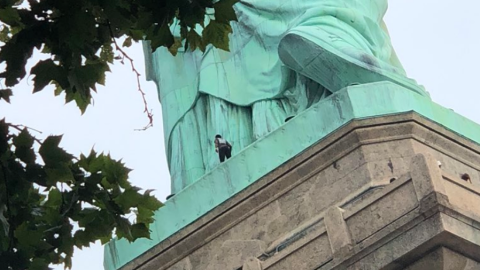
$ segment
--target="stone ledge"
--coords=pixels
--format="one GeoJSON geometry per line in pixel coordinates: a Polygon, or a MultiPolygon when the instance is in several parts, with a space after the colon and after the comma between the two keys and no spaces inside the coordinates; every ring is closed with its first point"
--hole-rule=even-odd
{"type": "MultiPolygon", "coordinates": [[[[318,223],[322,228],[309,232],[302,241],[301,245],[294,245],[263,260],[263,269],[290,269],[280,264],[283,263],[293,267],[306,258],[295,253],[308,248],[308,244],[322,238],[331,240],[324,248],[332,247],[332,252],[321,259],[317,257],[309,268],[295,267],[299,269],[400,269],[423,256],[423,250],[431,250],[440,244],[468,255],[480,261],[480,239],[473,236],[480,231],[480,227],[471,225],[478,224],[480,208],[473,212],[465,213],[465,210],[449,203],[449,199],[464,198],[464,194],[449,194],[449,196],[439,193],[438,190],[445,190],[442,186],[446,181],[454,182],[463,187],[463,192],[470,192],[477,189],[471,185],[464,185],[463,180],[441,177],[432,180],[431,174],[423,178],[403,177],[363,203],[343,212],[344,225],[340,226],[341,221],[336,221],[336,226],[328,226],[318,223]],[[382,211],[381,207],[389,204],[400,203],[409,201],[413,203],[403,212],[395,207],[396,212],[389,221],[381,218],[390,215],[389,211],[382,211]],[[422,183],[437,182],[437,187],[423,197],[417,198],[414,186],[416,181],[422,183]],[[357,240],[353,239],[358,232],[354,227],[361,229],[365,237],[357,240]],[[422,207],[426,200],[431,200],[432,196],[437,199],[439,194],[446,198],[440,200],[435,199],[427,203],[428,207],[422,207]],[[338,239],[347,239],[348,243],[336,248],[338,239]],[[403,200],[398,200],[394,193],[400,194],[403,200]],[[363,216],[360,220],[351,220],[356,216],[363,216]],[[380,225],[369,224],[372,220],[376,221],[380,225]],[[409,192],[405,187],[409,185],[413,188],[409,192]],[[290,258],[293,262],[285,263],[290,258]],[[345,224],[348,228],[348,232],[344,228],[345,224]],[[370,211],[373,207],[377,211],[370,211]],[[464,220],[459,219],[460,214],[464,220]]],[[[338,206],[333,206],[332,211],[339,213],[338,206]]],[[[427,166],[417,168],[424,172],[427,166]]],[[[431,161],[431,165],[437,164],[431,161]]]]}
{"type": "Polygon", "coordinates": [[[405,270],[422,270],[429,269],[444,270],[465,269],[463,270],[472,269],[480,269],[480,262],[473,260],[469,258],[464,255],[442,246],[431,251],[419,260],[408,266],[405,270]]]}
{"type": "MultiPolygon", "coordinates": [[[[175,269],[193,254],[200,252],[208,260],[209,255],[202,253],[206,246],[221,245],[223,240],[233,236],[229,234],[241,227],[252,227],[251,219],[258,220],[264,214],[272,215],[284,201],[288,205],[297,204],[298,200],[284,199],[296,194],[293,198],[305,196],[302,186],[313,180],[318,178],[319,192],[324,196],[321,190],[335,183],[339,184],[338,188],[345,189],[342,179],[356,179],[359,184],[332,203],[346,210],[343,214],[347,224],[354,224],[364,236],[353,233],[355,239],[354,248],[358,254],[363,253],[392,237],[392,231],[397,233],[413,226],[425,219],[422,215],[432,215],[439,212],[431,207],[423,207],[424,214],[420,214],[421,194],[430,195],[432,191],[416,192],[412,181],[410,161],[418,150],[425,150],[420,143],[433,134],[443,135],[450,144],[445,143],[436,137],[437,146],[428,142],[430,152],[435,154],[436,159],[442,159],[443,169],[440,179],[446,179],[467,187],[466,192],[476,191],[480,183],[479,173],[471,173],[473,184],[466,185],[460,178],[460,173],[471,167],[461,162],[462,158],[451,153],[479,155],[477,149],[467,148],[456,140],[464,140],[439,134],[440,128],[413,113],[403,115],[391,116],[382,118],[356,121],[344,127],[340,135],[318,144],[275,172],[255,183],[199,220],[150,251],[133,264],[128,264],[126,269],[175,269]],[[397,218],[393,215],[385,224],[362,226],[361,222],[352,220],[364,213],[371,213],[363,209],[372,205],[389,205],[381,202],[387,197],[395,193],[404,201],[403,205],[404,209],[397,218]],[[376,231],[375,237],[364,231],[365,226],[376,231]],[[407,148],[391,153],[383,150],[407,148]],[[450,149],[449,160],[445,155],[445,149],[450,149]],[[392,165],[397,173],[389,172],[392,165]],[[412,196],[403,196],[404,192],[409,192],[412,196]],[[391,178],[397,179],[390,183],[391,178]],[[399,154],[401,159],[395,158],[399,154]]],[[[284,258],[295,258],[295,252],[306,249],[314,252],[316,247],[325,246],[325,266],[331,266],[340,259],[334,260],[323,220],[324,213],[331,204],[326,203],[323,209],[313,209],[310,217],[306,216],[298,225],[290,226],[286,220],[281,221],[282,226],[291,228],[278,236],[262,253],[271,256],[259,255],[263,269],[276,269],[284,258]]],[[[352,251],[341,247],[336,258],[343,258],[352,251]]],[[[236,239],[243,234],[245,240],[254,239],[255,235],[241,233],[236,239]]],[[[192,269],[214,269],[212,268],[200,268],[192,258],[192,269]]],[[[464,211],[465,218],[473,215],[464,211]]],[[[307,264],[304,269],[314,269],[307,264]]],[[[304,203],[299,207],[309,207],[304,203]]],[[[455,209],[455,205],[451,205],[451,209],[455,209]]]]}
{"type": "MultiPolygon", "coordinates": [[[[462,179],[449,177],[447,173],[442,172],[440,177],[436,179],[430,179],[431,182],[438,182],[436,188],[418,199],[415,207],[403,215],[398,215],[392,223],[384,222],[384,227],[365,238],[356,244],[349,253],[339,255],[337,260],[333,260],[319,269],[403,269],[414,261],[423,257],[426,251],[434,249],[439,246],[447,247],[480,261],[480,239],[473,236],[480,233],[479,219],[480,207],[470,211],[451,203],[452,200],[465,199],[465,194],[477,189],[471,185],[465,185],[462,179]],[[454,182],[462,187],[463,194],[457,193],[449,193],[450,189],[441,186],[448,182],[454,182]],[[446,189],[446,194],[438,193],[446,189]]],[[[412,179],[400,182],[386,190],[382,191],[379,197],[383,195],[390,198],[391,203],[396,199],[391,195],[393,190],[397,189],[409,183],[421,182],[426,183],[425,179],[412,179]]],[[[356,226],[366,229],[372,230],[372,226],[353,222],[356,226]]],[[[411,196],[405,196],[403,201],[411,200],[411,197],[415,196],[415,192],[410,192],[411,196]]],[[[372,214],[363,220],[373,219],[372,214]]],[[[379,212],[369,212],[378,216],[379,212]]],[[[346,216],[347,224],[350,217],[346,216]]],[[[362,205],[366,210],[367,205],[362,205]]],[[[375,202],[381,204],[379,200],[375,202]]],[[[432,160],[431,165],[435,164],[432,160]]]]}
{"type": "MultiPolygon", "coordinates": [[[[338,94],[344,96],[341,100],[349,100],[350,104],[344,104],[345,111],[338,111],[338,98],[322,102],[290,121],[284,126],[250,147],[186,189],[169,201],[156,215],[158,222],[153,226],[152,241],[138,241],[132,244],[121,241],[114,241],[105,248],[105,269],[118,269],[124,265],[124,269],[149,269],[148,265],[162,265],[164,269],[221,235],[292,190],[330,166],[335,167],[335,176],[325,174],[326,179],[338,179],[342,181],[351,181],[352,172],[359,173],[364,181],[362,185],[377,186],[393,177],[400,177],[387,172],[388,167],[376,172],[374,167],[383,161],[362,152],[361,146],[380,144],[387,141],[405,141],[414,149],[411,155],[415,152],[436,151],[438,157],[452,173],[467,172],[473,175],[478,175],[478,169],[480,148],[475,142],[480,142],[480,127],[456,114],[439,106],[424,98],[387,83],[370,85],[369,90],[364,87],[351,87],[338,94]],[[305,127],[305,123],[310,123],[323,115],[332,115],[332,121],[309,126],[312,130],[302,133],[305,137],[292,137],[294,142],[301,142],[297,145],[287,145],[289,155],[281,154],[272,155],[284,161],[275,160],[278,164],[267,164],[253,174],[246,175],[240,173],[251,155],[273,151],[269,141],[274,142],[285,136],[290,136],[289,131],[296,131],[300,126],[305,127]],[[382,98],[382,106],[367,106],[366,99],[370,90],[382,98]],[[363,162],[343,162],[346,156],[355,152],[363,162]],[[373,117],[383,109],[383,114],[395,114],[387,117],[373,117]],[[459,132],[464,132],[469,139],[457,135],[449,129],[459,132]],[[446,128],[433,123],[424,117],[441,122],[446,128]],[[396,98],[404,99],[405,104],[397,104],[396,98]],[[408,111],[420,111],[423,116],[408,111]],[[292,154],[297,156],[286,162],[292,154]],[[260,177],[272,170],[266,177],[260,177]],[[366,118],[362,120],[352,120],[358,118],[366,118]],[[459,121],[465,125],[458,125],[459,121]],[[343,178],[338,178],[341,173],[343,178]]],[[[389,159],[389,164],[395,164],[395,170],[407,172],[405,163],[400,156],[389,159]]],[[[360,191],[356,190],[349,190],[350,194],[337,195],[344,199],[360,191]]],[[[320,213],[310,210],[316,213],[301,213],[310,217],[320,213]]],[[[279,219],[287,217],[279,212],[279,219]]],[[[280,211],[279,205],[271,210],[280,211]]]]}

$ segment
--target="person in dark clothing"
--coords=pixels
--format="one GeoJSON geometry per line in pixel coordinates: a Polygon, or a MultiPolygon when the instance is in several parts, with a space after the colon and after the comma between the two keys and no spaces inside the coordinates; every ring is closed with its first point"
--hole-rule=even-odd
{"type": "Polygon", "coordinates": [[[223,139],[221,135],[217,134],[215,137],[215,142],[214,140],[215,146],[215,150],[218,154],[219,152],[219,158],[221,163],[225,161],[225,158],[229,159],[231,156],[231,151],[232,147],[229,143],[229,142],[224,139],[223,139]]]}

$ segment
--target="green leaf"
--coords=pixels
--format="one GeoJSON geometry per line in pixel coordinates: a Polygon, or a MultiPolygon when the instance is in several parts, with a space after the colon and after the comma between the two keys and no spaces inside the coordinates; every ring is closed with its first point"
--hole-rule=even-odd
{"type": "Polygon", "coordinates": [[[134,224],[131,229],[131,233],[134,240],[140,238],[145,238],[150,239],[150,231],[148,227],[143,223],[136,223],[138,224],[134,224]]]}
{"type": "Polygon", "coordinates": [[[202,33],[203,39],[206,44],[211,44],[217,48],[227,51],[229,51],[229,39],[228,35],[232,32],[231,26],[227,23],[219,22],[213,19],[205,28],[202,33]]]}
{"type": "Polygon", "coordinates": [[[26,222],[25,222],[16,228],[16,229],[14,233],[15,238],[19,241],[19,244],[25,247],[34,247],[38,245],[39,245],[42,240],[42,232],[36,229],[29,226],[28,226],[26,222]]]}
{"type": "Polygon", "coordinates": [[[158,200],[154,197],[148,194],[148,191],[144,194],[143,199],[141,205],[141,206],[150,210],[154,211],[160,208],[160,207],[164,205],[158,200]]]}
{"type": "Polygon", "coordinates": [[[141,203],[143,198],[141,194],[139,194],[137,190],[133,189],[126,189],[121,195],[114,199],[114,200],[122,209],[125,213],[126,211],[133,207],[137,207],[137,205],[141,203]]]}
{"type": "Polygon", "coordinates": [[[30,164],[35,162],[36,157],[35,153],[32,148],[21,147],[15,149],[15,154],[19,159],[27,164],[30,164]]]}
{"type": "Polygon", "coordinates": [[[42,165],[41,165],[34,163],[27,164],[26,169],[26,176],[28,180],[44,187],[48,186],[47,185],[46,176],[47,178],[46,173],[42,165]]]}
{"type": "Polygon", "coordinates": [[[18,13],[17,9],[10,7],[0,8],[0,21],[11,26],[16,26],[21,25],[21,19],[18,13]]]}
{"type": "Polygon", "coordinates": [[[71,101],[75,101],[75,103],[80,110],[82,114],[86,112],[87,107],[91,104],[91,96],[89,91],[88,89],[84,91],[88,91],[86,93],[82,93],[78,91],[67,90],[66,93],[66,103],[68,103],[71,101]]]}
{"type": "Polygon", "coordinates": [[[129,37],[125,39],[122,45],[124,47],[130,47],[132,44],[132,39],[133,38],[129,37]]]}
{"type": "MultiPolygon", "coordinates": [[[[144,31],[138,30],[130,30],[129,32],[129,36],[135,41],[139,41],[144,39],[144,31]]],[[[151,25],[150,23],[149,27],[151,25]]]]}
{"type": "MultiPolygon", "coordinates": [[[[91,52],[91,44],[95,39],[97,34],[97,30],[95,18],[91,12],[85,12],[83,7],[79,6],[78,11],[68,10],[68,16],[60,16],[57,20],[56,29],[55,29],[61,44],[73,52],[82,51],[83,53],[88,55],[96,51],[91,52]]],[[[72,3],[72,7],[68,7],[75,10],[75,6],[82,3],[72,3]]]]}
{"type": "Polygon", "coordinates": [[[46,259],[37,257],[36,259],[35,257],[30,265],[29,270],[44,270],[48,269],[49,264],[46,259]]]}
{"type": "Polygon", "coordinates": [[[117,232],[116,232],[119,239],[125,238],[130,242],[134,240],[131,230],[131,223],[125,218],[119,217],[116,219],[117,227],[117,232]]]}
{"type": "Polygon", "coordinates": [[[38,92],[42,90],[52,81],[56,81],[60,86],[64,87],[64,88],[68,86],[67,76],[67,72],[61,67],[56,64],[50,59],[46,60],[40,61],[31,69],[31,74],[35,75],[34,79],[34,88],[33,92],[38,92]]]}
{"type": "Polygon", "coordinates": [[[71,170],[69,166],[65,164],[58,164],[57,166],[53,167],[45,167],[45,172],[47,175],[47,186],[52,186],[59,182],[66,183],[70,181],[73,181],[74,178],[71,170]]]}
{"type": "Polygon", "coordinates": [[[219,1],[214,4],[215,16],[215,20],[219,22],[225,23],[229,23],[231,21],[237,21],[237,18],[235,12],[232,6],[240,0],[222,0],[220,1],[219,1]]]}
{"type": "Polygon", "coordinates": [[[70,71],[68,78],[69,83],[72,88],[70,89],[66,89],[66,99],[67,103],[74,99],[83,114],[91,101],[91,90],[96,91],[96,84],[105,84],[105,72],[109,71],[109,67],[106,63],[99,61],[93,61],[91,62],[87,62],[85,65],[77,67],[70,71]]]}
{"type": "Polygon", "coordinates": [[[74,235],[74,243],[77,248],[81,249],[84,247],[89,247],[93,237],[92,237],[87,233],[83,230],[77,230],[74,235]]]}
{"type": "MultiPolygon", "coordinates": [[[[26,74],[25,67],[28,59],[32,56],[34,48],[36,48],[41,45],[40,41],[38,39],[42,34],[44,29],[30,27],[32,28],[23,29],[18,33],[13,35],[12,39],[10,40],[1,47],[0,54],[0,62],[6,62],[6,67],[2,73],[0,73],[0,77],[5,78],[5,86],[10,87],[16,85],[22,77],[23,78],[26,74]]],[[[12,33],[16,27],[11,27],[12,33]]]]}
{"type": "Polygon", "coordinates": [[[39,149],[39,153],[45,163],[45,171],[47,175],[47,185],[53,185],[58,182],[66,182],[74,179],[70,166],[71,165],[73,156],[67,153],[66,151],[59,147],[61,136],[49,136],[44,141],[39,149]]]}
{"type": "Polygon", "coordinates": [[[142,223],[149,224],[154,222],[154,217],[153,219],[154,211],[140,207],[139,207],[137,211],[136,212],[136,219],[137,223],[142,223]]]}
{"type": "Polygon", "coordinates": [[[114,54],[112,46],[110,44],[108,45],[104,45],[101,50],[100,57],[101,60],[109,63],[113,63],[114,58],[114,54]]]}
{"type": "Polygon", "coordinates": [[[178,51],[178,49],[182,47],[182,43],[181,39],[177,38],[173,39],[175,40],[174,44],[168,48],[168,49],[173,56],[176,56],[178,51]]]}
{"type": "Polygon", "coordinates": [[[112,216],[115,215],[109,210],[101,210],[91,214],[90,221],[88,223],[84,222],[81,224],[85,223],[85,231],[87,235],[92,240],[89,242],[93,242],[97,239],[101,238],[105,239],[112,236],[112,231],[115,227],[116,221],[112,216]]]}
{"type": "Polygon", "coordinates": [[[62,205],[63,200],[62,199],[62,194],[58,189],[54,188],[50,190],[50,191],[48,194],[48,199],[46,203],[46,206],[54,207],[58,207],[57,208],[62,205]]]}
{"type": "Polygon", "coordinates": [[[36,156],[34,151],[32,147],[33,147],[34,139],[27,130],[25,127],[18,135],[17,135],[13,137],[13,143],[15,147],[15,154],[19,159],[28,164],[33,163],[35,162],[36,156]]]}
{"type": "Polygon", "coordinates": [[[152,10],[145,10],[141,9],[143,10],[139,10],[138,19],[135,25],[137,30],[130,30],[132,31],[132,35],[130,36],[134,37],[134,39],[138,40],[138,38],[143,39],[144,31],[139,29],[148,29],[155,23],[154,21],[154,17],[151,11],[152,10]]]}
{"type": "Polygon", "coordinates": [[[24,128],[18,135],[14,136],[13,141],[13,143],[16,148],[21,147],[25,147],[30,148],[33,146],[34,140],[34,139],[30,134],[26,128],[24,128]]]}
{"type": "Polygon", "coordinates": [[[5,26],[3,26],[1,31],[0,32],[0,42],[6,43],[7,42],[10,40],[10,31],[9,27],[5,26]]]}
{"type": "Polygon", "coordinates": [[[203,27],[203,23],[205,19],[205,8],[200,5],[199,5],[194,2],[192,6],[188,6],[181,8],[180,9],[179,16],[182,20],[182,23],[191,28],[195,28],[196,24],[201,24],[203,27]]]}
{"type": "Polygon", "coordinates": [[[92,149],[88,157],[86,157],[82,154],[78,163],[80,167],[81,167],[92,174],[101,171],[104,166],[104,162],[105,156],[101,154],[97,156],[97,153],[92,149]]]}
{"type": "Polygon", "coordinates": [[[0,91],[0,100],[2,99],[6,101],[8,103],[10,103],[10,98],[13,94],[12,90],[10,89],[3,89],[1,90],[0,91]]]}
{"type": "Polygon", "coordinates": [[[62,136],[48,136],[43,142],[39,149],[39,153],[46,165],[50,165],[54,166],[60,163],[71,163],[73,156],[61,148],[59,146],[62,136]]]}
{"type": "Polygon", "coordinates": [[[57,82],[54,82],[53,84],[55,87],[54,94],[55,96],[59,96],[64,90],[57,82]]]}
{"type": "Polygon", "coordinates": [[[103,175],[109,183],[116,184],[125,189],[133,188],[128,181],[128,175],[131,170],[125,167],[123,163],[119,161],[113,159],[108,155],[104,157],[104,166],[102,170],[103,175]]]}
{"type": "Polygon", "coordinates": [[[52,52],[50,48],[46,45],[44,45],[41,51],[41,53],[46,54],[51,54],[52,52]]]}
{"type": "Polygon", "coordinates": [[[129,1],[118,0],[114,1],[110,0],[111,1],[104,1],[104,11],[111,24],[116,27],[123,29],[128,28],[132,25],[132,19],[131,13],[126,10],[130,8],[129,1]]]}
{"type": "Polygon", "coordinates": [[[159,46],[171,47],[174,43],[175,42],[173,34],[171,32],[169,27],[167,23],[163,23],[161,27],[153,27],[153,29],[147,33],[146,39],[151,41],[150,43],[153,51],[155,51],[159,46]]]}
{"type": "Polygon", "coordinates": [[[187,41],[191,50],[191,51],[195,51],[197,48],[201,50],[203,52],[205,52],[206,47],[204,42],[201,36],[192,28],[188,33],[186,39],[187,37],[187,41]]]}
{"type": "Polygon", "coordinates": [[[102,214],[97,208],[88,207],[83,209],[78,213],[79,218],[78,221],[79,226],[81,227],[85,227],[96,219],[102,214]]]}

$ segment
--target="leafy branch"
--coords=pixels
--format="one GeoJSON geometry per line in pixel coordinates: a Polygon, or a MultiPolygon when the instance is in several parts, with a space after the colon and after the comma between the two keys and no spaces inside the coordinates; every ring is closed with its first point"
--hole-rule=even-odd
{"type": "MultiPolygon", "coordinates": [[[[105,85],[105,75],[115,61],[114,49],[121,53],[120,61],[128,60],[137,79],[138,90],[141,94],[149,121],[147,127],[152,125],[152,113],[148,108],[145,94],[140,85],[140,75],[132,59],[121,48],[144,39],[149,40],[153,51],[160,47],[166,47],[174,56],[178,49],[205,51],[208,45],[225,50],[229,49],[229,35],[232,31],[230,23],[236,19],[233,5],[239,0],[177,0],[130,0],[86,1],[72,0],[55,1],[47,0],[0,0],[0,62],[4,68],[0,73],[5,89],[0,89],[0,99],[9,102],[16,85],[29,74],[33,76],[33,92],[43,91],[49,84],[55,87],[54,95],[65,94],[66,103],[74,101],[83,114],[92,101],[92,91],[96,93],[98,85],[105,85]],[[27,73],[26,64],[36,52],[43,54],[45,59],[38,61],[27,73]],[[178,26],[181,33],[174,35],[171,30],[178,26]],[[121,47],[116,41],[121,39],[126,39],[121,47]]],[[[127,181],[129,170],[122,162],[92,150],[88,156],[75,157],[60,147],[61,136],[49,136],[43,140],[35,139],[26,127],[7,123],[1,119],[0,124],[0,265],[9,270],[45,270],[51,264],[62,264],[70,268],[74,247],[82,248],[97,240],[106,243],[113,235],[133,241],[139,238],[149,238],[149,226],[153,221],[153,212],[162,205],[148,191],[142,192],[127,181]],[[136,217],[135,222],[131,222],[127,217],[134,212],[136,217]]]]}
{"type": "Polygon", "coordinates": [[[146,130],[151,127],[153,126],[153,115],[152,111],[148,108],[148,104],[146,99],[146,95],[142,88],[141,89],[141,85],[140,81],[141,75],[136,68],[134,64],[134,60],[119,46],[115,38],[109,21],[107,21],[107,22],[114,46],[116,51],[120,52],[121,56],[120,55],[121,62],[123,65],[125,59],[127,59],[130,63],[132,72],[136,75],[137,89],[141,96],[144,104],[144,112],[149,120],[148,124],[146,126],[138,130],[146,130]]]}
{"type": "Polygon", "coordinates": [[[92,150],[88,156],[75,157],[59,147],[61,136],[49,136],[43,140],[36,139],[29,133],[28,129],[0,120],[0,266],[10,270],[36,269],[40,270],[47,269],[49,264],[61,264],[70,269],[74,247],[83,248],[98,240],[104,244],[110,240],[114,234],[118,237],[133,241],[139,238],[150,238],[149,226],[153,220],[153,214],[162,204],[147,191],[140,193],[140,189],[128,183],[128,170],[121,161],[113,160],[109,155],[99,154],[92,150]],[[127,217],[135,213],[136,219],[133,223],[127,217]],[[79,229],[73,228],[76,223],[79,229]]]}
{"type": "MultiPolygon", "coordinates": [[[[153,51],[160,47],[167,47],[174,56],[182,45],[187,49],[205,51],[207,45],[211,45],[224,50],[229,50],[228,36],[231,32],[230,22],[237,19],[233,7],[238,0],[200,0],[196,1],[138,0],[80,1],[75,0],[53,1],[46,0],[32,1],[19,5],[18,0],[0,0],[0,20],[3,24],[0,33],[0,40],[3,44],[0,51],[0,63],[5,63],[5,69],[0,74],[8,88],[0,90],[0,99],[4,99],[8,102],[14,86],[27,75],[26,64],[36,49],[48,57],[44,60],[38,61],[29,72],[33,77],[34,84],[33,92],[40,92],[48,85],[55,86],[55,94],[65,93],[66,103],[74,101],[83,114],[92,101],[92,91],[97,91],[97,85],[105,85],[105,73],[110,71],[110,65],[114,63],[113,47],[122,54],[121,61],[127,59],[130,63],[139,83],[139,73],[133,64],[133,60],[121,48],[144,39],[149,40],[153,51]],[[171,29],[180,27],[180,33],[174,36],[171,29]],[[207,15],[207,10],[213,10],[213,19],[207,15]],[[126,39],[121,47],[116,41],[120,39],[126,39]]],[[[141,93],[150,127],[152,114],[147,105],[144,91],[139,86],[137,90],[141,93]]]]}
{"type": "MultiPolygon", "coordinates": [[[[6,123],[6,125],[20,132],[21,132],[25,129],[30,130],[32,130],[38,133],[42,134],[42,132],[36,129],[23,125],[18,125],[10,123],[6,123]]],[[[32,137],[37,143],[41,144],[42,142],[38,139],[32,136],[32,137]]]]}

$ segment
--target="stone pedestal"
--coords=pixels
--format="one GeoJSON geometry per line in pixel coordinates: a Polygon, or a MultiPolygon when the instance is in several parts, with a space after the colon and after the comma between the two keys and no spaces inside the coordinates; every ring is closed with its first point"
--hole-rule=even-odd
{"type": "Polygon", "coordinates": [[[385,269],[480,269],[480,146],[413,112],[352,121],[263,177],[187,226],[125,265],[120,269],[157,270],[242,270],[385,269]]]}

